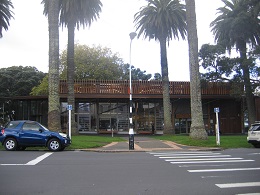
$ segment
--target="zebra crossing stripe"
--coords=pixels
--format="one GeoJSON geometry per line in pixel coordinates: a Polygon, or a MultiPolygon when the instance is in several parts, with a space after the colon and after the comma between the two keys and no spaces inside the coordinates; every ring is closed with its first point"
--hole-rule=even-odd
{"type": "Polygon", "coordinates": [[[189,170],[187,171],[193,173],[206,172],[221,172],[236,171],[247,171],[256,170],[260,170],[260,167],[256,167],[258,168],[241,168],[225,169],[210,169],[194,170],[189,170]]]}
{"type": "Polygon", "coordinates": [[[230,188],[245,187],[253,187],[260,186],[260,182],[248,182],[244,183],[235,183],[219,184],[214,184],[220,188],[230,188]]]}
{"type": "Polygon", "coordinates": [[[173,162],[185,161],[183,160],[188,161],[205,161],[220,160],[240,160],[244,158],[201,158],[203,159],[199,158],[201,159],[167,159],[164,161],[173,162]]]}
{"type": "Polygon", "coordinates": [[[169,162],[172,164],[192,164],[207,163],[217,163],[222,162],[220,163],[227,162],[251,162],[255,160],[216,160],[216,161],[214,160],[212,161],[189,161],[173,162],[169,162]]]}

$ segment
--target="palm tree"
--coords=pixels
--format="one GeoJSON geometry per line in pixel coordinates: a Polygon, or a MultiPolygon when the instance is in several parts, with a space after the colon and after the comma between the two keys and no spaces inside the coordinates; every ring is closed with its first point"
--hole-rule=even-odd
{"type": "MultiPolygon", "coordinates": [[[[99,0],[58,0],[59,7],[60,19],[60,24],[68,28],[68,37],[67,56],[67,60],[68,72],[67,76],[68,90],[68,104],[71,105],[73,109],[71,113],[72,117],[72,134],[77,134],[75,119],[75,108],[74,85],[74,74],[75,70],[74,57],[74,31],[76,26],[78,30],[80,26],[86,27],[84,26],[90,26],[92,22],[98,18],[101,10],[102,4],[99,0]]],[[[44,13],[48,13],[48,10],[46,8],[50,0],[43,0],[45,7],[44,13]]]]}
{"type": "Polygon", "coordinates": [[[185,0],[186,4],[187,29],[188,33],[189,55],[190,77],[190,82],[191,104],[191,114],[192,122],[190,132],[190,137],[193,139],[207,139],[207,134],[205,130],[203,119],[202,105],[201,98],[201,86],[199,69],[198,56],[198,42],[196,22],[195,1],[196,0],[185,0]]]}
{"type": "Polygon", "coordinates": [[[12,17],[13,19],[13,11],[12,13],[11,8],[14,8],[12,2],[9,0],[0,0],[0,38],[2,38],[3,34],[2,36],[2,31],[4,28],[7,32],[8,28],[9,24],[10,26],[9,21],[12,17]]]}
{"type": "Polygon", "coordinates": [[[173,37],[179,39],[179,34],[183,40],[186,36],[186,25],[185,6],[179,2],[179,0],[148,0],[148,5],[141,8],[139,12],[136,13],[134,21],[136,25],[137,30],[139,30],[138,37],[139,37],[143,34],[145,38],[158,40],[160,44],[161,60],[161,68],[163,88],[163,98],[164,120],[164,133],[167,134],[174,133],[171,118],[171,107],[169,89],[168,65],[167,58],[167,50],[166,43],[170,41],[173,37]]]}
{"type": "Polygon", "coordinates": [[[250,81],[250,76],[249,61],[247,55],[247,50],[249,46],[257,46],[260,42],[260,29],[259,6],[259,1],[249,0],[221,0],[226,5],[218,9],[219,16],[211,23],[212,31],[215,37],[215,42],[223,44],[230,52],[233,46],[235,46],[240,55],[242,62],[240,66],[242,70],[245,89],[245,93],[247,105],[249,120],[250,125],[255,122],[256,116],[255,105],[253,91],[250,81]],[[252,6],[258,6],[258,13],[255,13],[252,6]]]}
{"type": "Polygon", "coordinates": [[[48,107],[49,105],[48,114],[48,127],[53,130],[58,132],[61,128],[60,109],[59,85],[59,2],[56,0],[46,0],[45,2],[43,1],[45,7],[44,10],[45,15],[48,15],[49,33],[49,96],[48,107]]]}
{"type": "Polygon", "coordinates": [[[67,64],[68,68],[67,72],[68,94],[68,105],[72,105],[73,109],[71,114],[72,116],[72,134],[77,134],[78,132],[76,128],[75,117],[75,106],[74,83],[74,74],[75,70],[74,55],[74,32],[75,28],[79,29],[80,26],[90,26],[94,20],[97,20],[101,11],[102,4],[100,0],[60,0],[60,24],[68,28],[68,35],[67,58],[67,64]]]}

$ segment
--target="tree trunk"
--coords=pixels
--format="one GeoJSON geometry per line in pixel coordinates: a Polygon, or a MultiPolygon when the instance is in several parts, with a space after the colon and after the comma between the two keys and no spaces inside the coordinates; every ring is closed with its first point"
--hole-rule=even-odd
{"type": "Polygon", "coordinates": [[[171,117],[171,105],[170,100],[169,83],[168,70],[167,55],[166,44],[166,40],[167,39],[164,38],[160,39],[160,43],[161,61],[161,67],[163,91],[163,101],[164,119],[164,134],[175,134],[172,124],[171,117]]]}
{"type": "Polygon", "coordinates": [[[254,97],[252,87],[251,88],[250,75],[249,66],[246,53],[246,44],[245,42],[241,44],[240,53],[240,57],[243,61],[242,62],[242,66],[244,84],[245,88],[245,93],[247,108],[248,113],[249,125],[253,124],[255,122],[256,118],[256,110],[254,97]]]}
{"type": "Polygon", "coordinates": [[[193,139],[199,139],[203,140],[208,138],[207,134],[205,130],[203,119],[202,105],[201,98],[201,85],[199,69],[198,56],[198,42],[196,22],[195,4],[195,0],[186,0],[186,6],[187,26],[188,36],[189,52],[189,56],[190,78],[190,83],[191,105],[191,116],[192,120],[190,132],[190,137],[193,139]]]}
{"type": "Polygon", "coordinates": [[[67,100],[69,105],[72,105],[71,118],[71,127],[72,135],[77,135],[78,133],[76,126],[75,117],[75,102],[74,85],[75,71],[74,52],[74,22],[69,22],[68,27],[68,39],[67,58],[67,72],[68,90],[68,96],[67,100]]]}
{"type": "Polygon", "coordinates": [[[50,0],[49,3],[48,11],[49,37],[49,80],[48,113],[48,128],[54,131],[60,131],[61,129],[60,107],[59,86],[59,23],[59,1],[54,0],[50,0]]]}

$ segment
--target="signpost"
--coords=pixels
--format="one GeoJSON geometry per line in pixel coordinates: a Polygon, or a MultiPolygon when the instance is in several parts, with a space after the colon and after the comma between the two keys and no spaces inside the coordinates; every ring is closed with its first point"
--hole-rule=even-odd
{"type": "Polygon", "coordinates": [[[214,112],[216,113],[216,144],[219,145],[220,145],[220,141],[219,128],[219,120],[218,119],[219,107],[215,107],[217,108],[214,108],[214,112]]]}
{"type": "Polygon", "coordinates": [[[71,115],[72,105],[67,105],[67,109],[69,112],[69,117],[68,115],[69,119],[69,121],[68,119],[69,123],[69,137],[71,140],[71,115]]]}

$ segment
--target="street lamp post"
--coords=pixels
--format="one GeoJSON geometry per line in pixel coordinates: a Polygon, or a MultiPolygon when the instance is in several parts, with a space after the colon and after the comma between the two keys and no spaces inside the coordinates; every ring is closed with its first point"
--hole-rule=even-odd
{"type": "Polygon", "coordinates": [[[132,86],[131,65],[131,49],[132,41],[135,37],[137,34],[134,32],[132,32],[129,34],[130,38],[130,48],[129,63],[130,63],[129,66],[129,86],[130,90],[129,88],[130,100],[130,105],[129,122],[129,150],[134,150],[134,132],[133,128],[132,111],[132,86]]]}

